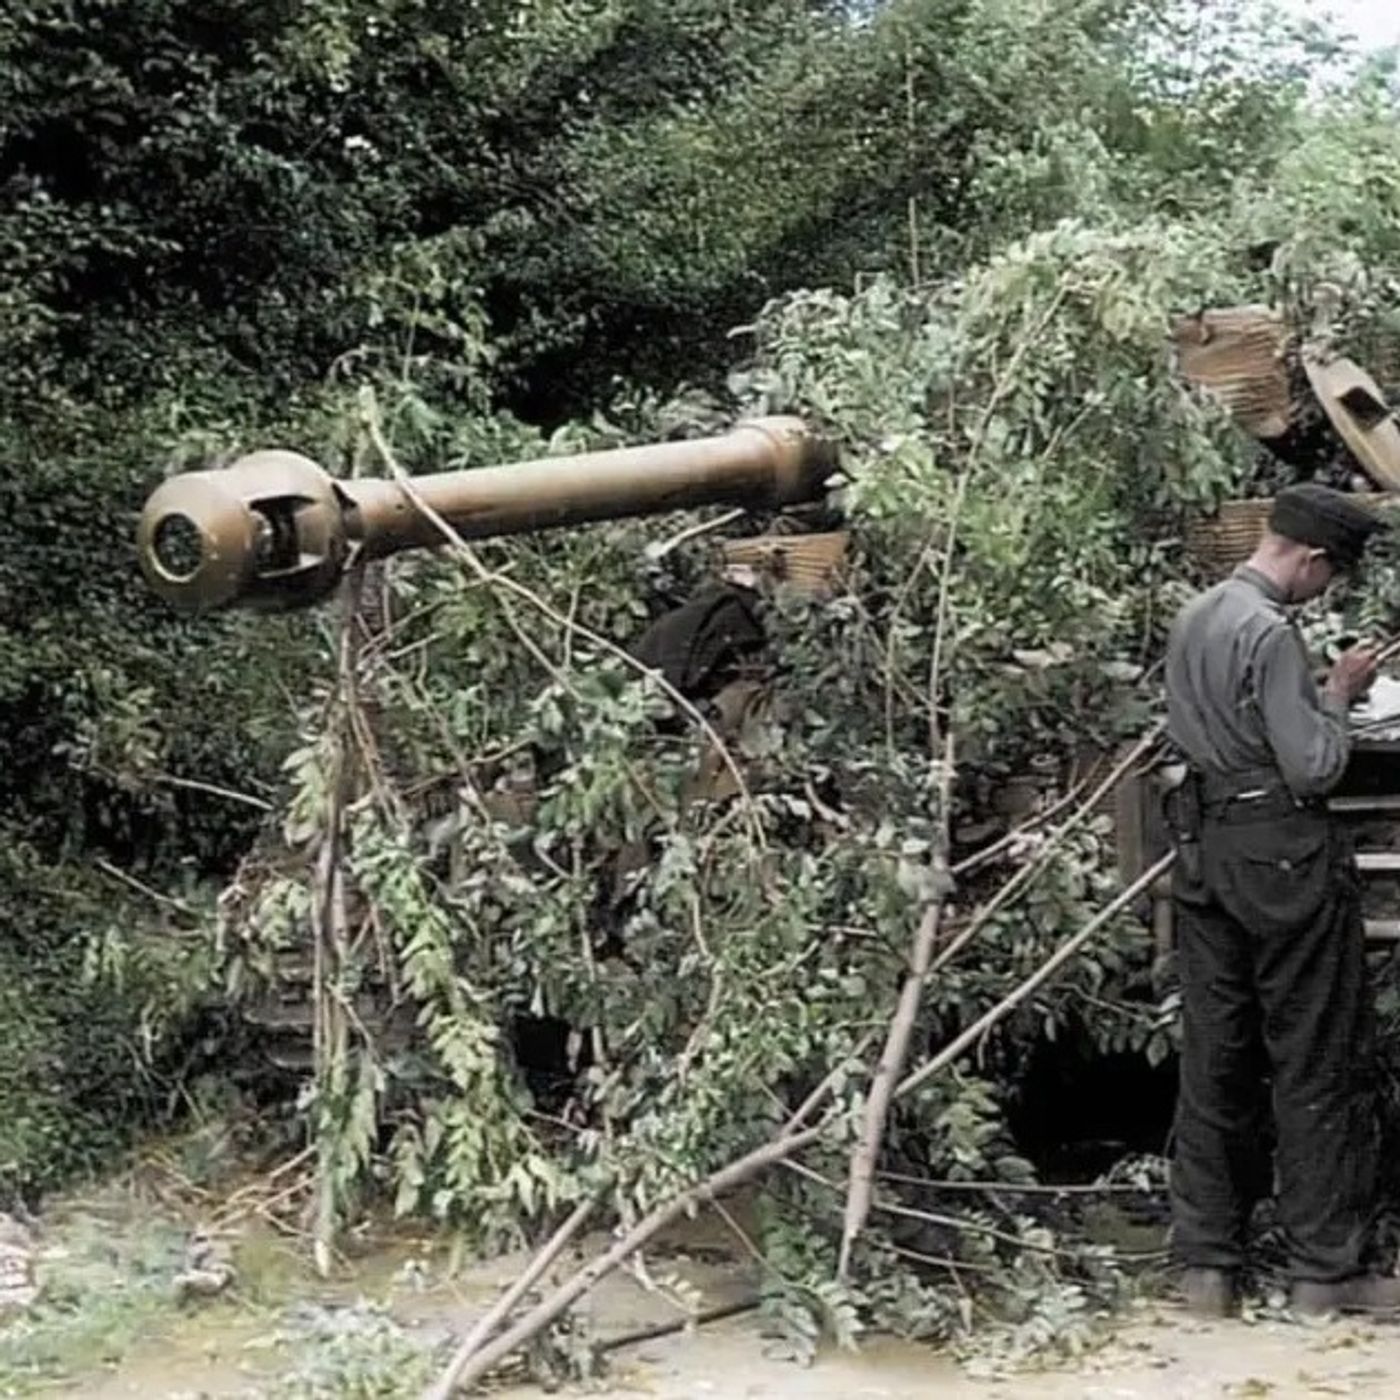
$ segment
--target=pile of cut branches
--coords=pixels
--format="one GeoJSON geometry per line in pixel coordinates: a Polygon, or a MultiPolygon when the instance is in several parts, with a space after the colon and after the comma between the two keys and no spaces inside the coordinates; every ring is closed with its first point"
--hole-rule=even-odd
{"type": "MultiPolygon", "coordinates": [[[[804,412],[841,441],[847,478],[839,503],[853,540],[841,586],[828,597],[766,584],[756,604],[768,637],[760,704],[737,726],[639,664],[630,652],[653,610],[662,554],[672,603],[706,581],[712,562],[704,535],[662,552],[646,546],[670,526],[616,526],[523,543],[469,546],[440,521],[444,550],[356,578],[334,625],[335,670],[292,761],[285,855],[244,884],[224,938],[242,982],[310,948],[317,1253],[326,1263],[343,1222],[387,1184],[403,1212],[429,1212],[487,1249],[525,1234],[547,1238],[533,1266],[467,1338],[441,1391],[476,1380],[679,1217],[758,1179],[758,1229],[732,1222],[738,1247],[759,1259],[763,1308],[809,1345],[823,1331],[850,1344],[869,1325],[945,1340],[990,1317],[1062,1344],[1124,1285],[1126,1260],[1088,1242],[1040,1195],[1006,1113],[1036,1046],[1064,1034],[1161,1059],[1174,1031],[1150,984],[1151,941],[1136,903],[1163,867],[1120,889],[1105,803],[1117,780],[1149,759],[1155,739],[1153,662],[1182,589],[1181,518],[1231,489],[1249,450],[1216,409],[1184,392],[1165,355],[1165,329],[1183,304],[1239,291],[1212,245],[1171,224],[1107,233],[1065,224],[1018,245],[957,283],[911,293],[881,281],[856,296],[805,292],[772,305],[755,328],[752,365],[730,385],[742,409],[804,412]],[[512,1321],[511,1312],[586,1225],[616,1224],[614,1243],[512,1321]],[[370,1009],[386,1002],[416,1022],[416,1034],[391,1034],[370,1009]]],[[[409,385],[355,403],[356,460],[412,485],[399,460],[437,464],[409,385]]]]}

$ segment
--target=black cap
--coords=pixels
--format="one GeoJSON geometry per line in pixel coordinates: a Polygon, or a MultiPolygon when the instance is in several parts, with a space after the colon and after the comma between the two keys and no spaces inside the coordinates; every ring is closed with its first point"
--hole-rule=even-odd
{"type": "Polygon", "coordinates": [[[1270,516],[1269,527],[1275,533],[1325,551],[1338,567],[1351,567],[1359,562],[1369,537],[1386,528],[1385,522],[1344,493],[1313,482],[1288,486],[1276,496],[1270,516]]]}

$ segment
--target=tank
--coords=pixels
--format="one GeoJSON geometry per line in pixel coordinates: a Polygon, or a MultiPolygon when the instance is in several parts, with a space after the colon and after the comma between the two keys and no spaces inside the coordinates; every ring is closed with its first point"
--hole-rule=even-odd
{"type": "MultiPolygon", "coordinates": [[[[373,559],[443,542],[440,531],[398,482],[382,478],[338,480],[305,455],[268,449],[243,457],[225,469],[186,473],[167,480],[147,500],[138,528],[138,550],[145,577],[156,593],[180,611],[196,613],[237,606],[263,611],[285,611],[313,605],[333,593],[353,553],[373,559]]],[[[718,436],[414,477],[413,486],[424,502],[466,539],[498,537],[713,504],[772,509],[817,499],[836,464],[834,449],[797,417],[751,419],[718,436]]]]}

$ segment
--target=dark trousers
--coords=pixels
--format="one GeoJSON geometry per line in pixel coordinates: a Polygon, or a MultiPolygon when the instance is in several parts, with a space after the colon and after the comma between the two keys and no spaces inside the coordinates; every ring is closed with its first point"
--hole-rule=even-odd
{"type": "Polygon", "coordinates": [[[1278,1205],[1294,1278],[1331,1281],[1360,1272],[1374,1213],[1377,1145],[1372,1058],[1372,1008],[1366,974],[1358,880],[1346,835],[1323,813],[1291,809],[1255,814],[1246,809],[1203,819],[1197,849],[1184,844],[1173,881],[1184,1028],[1172,1177],[1174,1253],[1184,1265],[1235,1268],[1243,1262],[1245,1226],[1262,1186],[1259,1167],[1268,1103],[1260,1070],[1271,1075],[1278,1205]]]}

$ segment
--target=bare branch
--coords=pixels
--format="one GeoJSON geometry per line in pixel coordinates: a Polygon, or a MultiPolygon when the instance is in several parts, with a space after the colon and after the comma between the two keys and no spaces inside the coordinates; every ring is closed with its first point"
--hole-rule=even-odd
{"type": "Polygon", "coordinates": [[[725,528],[743,518],[747,512],[741,508],[735,508],[709,520],[696,523],[681,530],[669,539],[650,548],[647,552],[649,558],[656,560],[663,559],[680,546],[690,541],[725,528]]]}
{"type": "MultiPolygon", "coordinates": [[[[817,1141],[827,1129],[824,1122],[802,1132],[770,1141],[655,1208],[634,1226],[606,1252],[553,1291],[506,1332],[474,1354],[458,1372],[456,1382],[463,1389],[470,1387],[518,1346],[543,1329],[665,1227],[699,1204],[732,1188],[817,1141]]],[[[423,1400],[441,1400],[452,1392],[450,1386],[427,1391],[423,1400]]]]}
{"type": "Polygon", "coordinates": [[[164,785],[204,793],[253,807],[266,813],[272,813],[275,809],[274,804],[263,798],[203,781],[162,773],[155,776],[154,780],[164,785]]]}
{"type": "Polygon", "coordinates": [[[1078,933],[1068,940],[1034,973],[921,1067],[905,1078],[896,1091],[896,1098],[911,1092],[959,1057],[989,1029],[1018,1006],[1072,957],[1108,922],[1148,889],[1173,866],[1176,858],[1174,851],[1164,856],[1114,899],[1078,933]]]}
{"type": "Polygon", "coordinates": [[[694,1315],[646,1327],[599,1343],[594,1349],[598,1354],[605,1354],[625,1347],[639,1344],[742,1315],[757,1310],[761,1304],[759,1298],[750,1298],[717,1307],[694,1315]]]}
{"type": "Polygon", "coordinates": [[[946,738],[939,797],[940,835],[934,879],[939,883],[915,934],[908,967],[866,1103],[861,1135],[851,1152],[848,1187],[837,1275],[843,1281],[848,1277],[851,1252],[869,1214],[873,1194],[875,1172],[882,1145],[894,1087],[901,1075],[939,935],[944,902],[950,884],[944,863],[953,766],[953,735],[946,738]]]}
{"type": "Polygon", "coordinates": [[[1051,832],[1035,858],[1022,867],[979,909],[966,926],[941,951],[929,971],[930,975],[940,969],[983,929],[989,921],[1044,870],[1052,853],[1095,811],[1102,800],[1134,765],[1138,763],[1156,743],[1166,725],[1160,722],[1144,736],[1064,822],[1051,832]]]}
{"type": "Polygon", "coordinates": [[[96,857],[93,862],[99,870],[135,890],[153,901],[176,910],[189,917],[199,918],[198,911],[179,898],[164,894],[117,867],[102,857],[96,857]]]}
{"type": "Polygon", "coordinates": [[[440,1378],[424,1395],[423,1400],[449,1400],[460,1375],[473,1355],[484,1345],[507,1317],[514,1306],[559,1257],[596,1208],[599,1198],[595,1195],[581,1202],[498,1299],[479,1320],[457,1349],[440,1378]]]}

